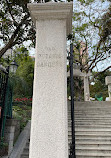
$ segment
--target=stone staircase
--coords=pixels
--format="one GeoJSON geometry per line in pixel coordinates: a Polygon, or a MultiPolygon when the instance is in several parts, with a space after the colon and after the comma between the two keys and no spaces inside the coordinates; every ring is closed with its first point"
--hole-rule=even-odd
{"type": "MultiPolygon", "coordinates": [[[[76,142],[76,158],[111,158],[111,103],[109,102],[79,102],[75,104],[75,132],[76,138],[75,136],[76,142]]],[[[69,143],[71,140],[71,132],[70,113],[70,108],[68,113],[69,127],[69,134],[68,132],[69,143]]]]}
{"type": "Polygon", "coordinates": [[[26,145],[24,149],[23,148],[23,153],[22,153],[20,158],[29,158],[29,149],[30,139],[28,139],[26,143],[26,145]]]}
{"type": "MultiPolygon", "coordinates": [[[[75,132],[76,138],[75,136],[76,142],[76,158],[111,158],[111,103],[109,102],[75,102],[75,132]]],[[[69,106],[68,111],[68,141],[70,145],[71,139],[71,122],[70,113],[71,115],[70,106],[70,102],[68,102],[69,106]]],[[[21,156],[21,158],[29,158],[29,140],[28,140],[21,156]]]]}

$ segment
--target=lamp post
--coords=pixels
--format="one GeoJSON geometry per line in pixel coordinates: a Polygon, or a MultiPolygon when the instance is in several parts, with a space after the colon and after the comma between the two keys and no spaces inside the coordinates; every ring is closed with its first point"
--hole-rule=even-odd
{"type": "MultiPolygon", "coordinates": [[[[3,74],[3,77],[1,77],[1,85],[0,90],[1,88],[0,97],[2,97],[1,99],[2,103],[1,101],[0,112],[0,139],[4,136],[4,132],[6,120],[7,115],[8,113],[8,117],[12,118],[12,89],[9,83],[9,74],[10,72],[14,74],[16,71],[18,66],[16,62],[15,61],[11,62],[10,66],[8,62],[8,67],[6,68],[1,65],[0,66],[0,70],[1,70],[3,74]]],[[[9,58],[8,56],[8,60],[9,62],[9,58]]],[[[2,76],[2,75],[0,72],[1,76],[2,76]]]]}
{"type": "Polygon", "coordinates": [[[15,61],[15,60],[11,62],[9,69],[10,72],[15,73],[17,69],[18,66],[16,62],[15,61]]]}

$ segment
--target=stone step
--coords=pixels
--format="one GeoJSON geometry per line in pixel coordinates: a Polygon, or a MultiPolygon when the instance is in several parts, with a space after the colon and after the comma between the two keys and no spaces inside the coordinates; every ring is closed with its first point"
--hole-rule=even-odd
{"type": "MultiPolygon", "coordinates": [[[[105,112],[106,113],[100,112],[102,113],[98,112],[94,113],[96,112],[93,113],[85,112],[80,112],[82,113],[74,113],[74,116],[78,118],[79,117],[84,117],[82,116],[87,117],[98,117],[105,118],[106,117],[111,118],[111,113],[105,112]],[[101,116],[102,115],[104,116],[101,116]]],[[[71,114],[68,114],[68,116],[71,116],[71,114]]]]}
{"type": "MultiPolygon", "coordinates": [[[[93,110],[93,108],[97,109],[104,108],[111,108],[111,102],[110,105],[106,105],[98,104],[95,105],[94,103],[93,106],[92,106],[88,104],[89,105],[85,104],[80,106],[78,103],[78,105],[74,104],[74,109],[85,109],[86,110],[88,108],[92,108],[93,110]]],[[[68,110],[71,111],[71,105],[69,105],[68,110]]]]}
{"type": "MultiPolygon", "coordinates": [[[[106,118],[96,117],[88,117],[84,116],[82,117],[74,117],[74,120],[98,120],[99,121],[100,120],[104,122],[104,121],[108,121],[111,122],[111,118],[105,117],[106,118]]],[[[68,117],[68,121],[72,120],[71,119],[71,117],[68,117]]]]}
{"type": "MultiPolygon", "coordinates": [[[[99,128],[106,129],[111,129],[111,125],[109,124],[104,124],[106,123],[102,124],[90,124],[90,127],[88,123],[87,125],[85,124],[82,125],[80,124],[81,125],[77,124],[77,123],[76,121],[75,128],[81,128],[79,129],[83,128],[88,129],[88,128],[95,129],[101,129],[99,128]]],[[[68,127],[71,128],[71,122],[69,122],[68,127]]]]}
{"type": "MultiPolygon", "coordinates": [[[[109,118],[110,120],[111,116],[111,112],[110,114],[104,113],[106,114],[99,114],[101,113],[94,114],[94,113],[90,115],[91,114],[87,114],[83,113],[78,115],[76,114],[74,114],[74,117],[77,118],[83,118],[81,117],[86,118],[84,117],[89,118],[100,118],[104,119],[105,118],[109,118]],[[104,115],[102,118],[101,115],[104,115]]],[[[70,116],[72,115],[68,114],[68,118],[72,117],[70,116]]]]}
{"type": "Polygon", "coordinates": [[[26,145],[24,149],[23,148],[23,153],[22,153],[20,158],[29,158],[29,151],[30,139],[28,139],[26,143],[26,145]]]}
{"type": "MultiPolygon", "coordinates": [[[[74,109],[74,113],[76,114],[80,114],[84,113],[88,114],[88,113],[92,114],[95,113],[93,114],[101,113],[99,114],[103,113],[106,114],[104,113],[109,114],[110,114],[111,107],[110,109],[108,108],[106,109],[86,109],[88,110],[82,109],[74,109]]],[[[68,114],[71,114],[71,111],[68,111],[68,114]]]]}
{"type": "MultiPolygon", "coordinates": [[[[86,109],[88,110],[82,109],[74,109],[74,113],[77,114],[81,114],[85,113],[88,114],[88,113],[92,114],[96,114],[101,113],[99,114],[103,113],[106,114],[104,113],[109,114],[110,114],[111,107],[110,109],[108,108],[106,109],[86,109]]],[[[69,111],[68,114],[71,114],[71,111],[69,111]]]]}
{"type": "Polygon", "coordinates": [[[96,156],[94,157],[99,156],[103,156],[103,158],[106,158],[106,156],[110,158],[111,156],[111,150],[103,150],[105,151],[101,150],[97,150],[93,149],[95,150],[91,149],[88,150],[86,149],[87,150],[83,149],[84,150],[80,149],[81,150],[77,149],[76,151],[76,155],[79,156],[90,156],[88,157],[92,156],[96,156]]]}
{"type": "MultiPolygon", "coordinates": [[[[103,114],[94,114],[92,115],[88,114],[90,115],[84,114],[76,115],[75,113],[74,118],[97,118],[106,119],[104,118],[110,119],[111,118],[111,114],[104,114],[105,115],[102,117],[100,116],[103,115],[103,114]]],[[[68,115],[68,118],[71,118],[71,115],[68,115]]]]}
{"type": "MultiPolygon", "coordinates": [[[[93,107],[88,106],[90,107],[87,106],[87,107],[82,106],[84,107],[74,107],[74,110],[75,112],[79,112],[83,111],[81,112],[85,111],[83,112],[88,111],[91,113],[91,111],[94,112],[103,112],[103,113],[107,111],[107,112],[111,112],[107,110],[111,110],[111,106],[107,107],[109,106],[103,107],[102,106],[96,107],[95,106],[93,107]]],[[[69,108],[68,113],[71,113],[71,111],[69,108]]]]}
{"type": "MultiPolygon", "coordinates": [[[[76,139],[76,145],[99,145],[97,144],[102,145],[111,145],[111,141],[109,140],[100,140],[102,139],[98,140],[94,139],[96,140],[89,139],[81,140],[76,139]]],[[[71,142],[71,139],[69,139],[69,142],[71,142]]]]}
{"type": "MultiPolygon", "coordinates": [[[[93,135],[76,135],[75,138],[76,140],[80,140],[78,139],[83,140],[101,140],[108,141],[106,140],[110,141],[109,140],[111,141],[111,136],[104,136],[106,135],[102,136],[104,135],[101,136],[97,135],[99,136],[93,135]]],[[[68,135],[69,139],[68,137],[69,140],[72,138],[71,135],[68,135]]]]}
{"type": "Polygon", "coordinates": [[[90,144],[86,145],[88,144],[83,144],[81,145],[76,145],[75,147],[78,151],[78,149],[81,150],[104,150],[102,151],[106,150],[111,151],[111,146],[109,145],[104,145],[106,144],[102,145],[104,144],[100,145],[96,144],[97,145],[93,144],[88,145],[90,144]]]}
{"type": "MultiPolygon", "coordinates": [[[[74,105],[74,109],[85,109],[83,110],[91,109],[95,109],[93,108],[98,109],[102,109],[111,108],[111,102],[110,105],[104,105],[106,106],[100,105],[92,105],[94,106],[86,105],[78,106],[80,105],[74,105]]],[[[71,110],[71,106],[72,105],[68,105],[70,106],[68,109],[70,112],[71,110]]]]}
{"type": "MultiPolygon", "coordinates": [[[[100,122],[94,121],[90,122],[92,121],[86,122],[82,121],[84,122],[80,121],[76,121],[75,124],[76,125],[80,125],[78,126],[84,125],[88,125],[90,128],[90,125],[94,125],[92,124],[97,125],[103,125],[104,127],[110,125],[111,125],[111,123],[105,122],[100,122]]],[[[70,127],[71,123],[71,122],[68,122],[70,127]]]]}
{"type": "MultiPolygon", "coordinates": [[[[77,111],[77,113],[82,112],[90,112],[91,114],[91,110],[93,112],[101,112],[99,113],[104,112],[102,113],[106,112],[110,113],[111,112],[107,110],[111,110],[111,106],[109,107],[104,107],[106,108],[98,107],[100,108],[92,107],[85,107],[87,108],[83,107],[74,108],[74,112],[76,113],[77,111]]],[[[68,113],[71,113],[71,110],[68,110],[68,113]]]]}
{"type": "MultiPolygon", "coordinates": [[[[106,105],[100,104],[97,103],[97,104],[90,105],[89,103],[87,104],[82,104],[80,103],[79,105],[79,101],[77,104],[74,104],[75,109],[76,108],[85,108],[86,110],[86,106],[88,108],[108,108],[109,107],[110,109],[111,105],[111,101],[109,105],[107,103],[106,105]]],[[[72,109],[71,108],[71,104],[69,104],[68,110],[72,109]]]]}
{"type": "Polygon", "coordinates": [[[29,151],[29,145],[28,145],[24,148],[23,153],[28,153],[29,151]]]}
{"type": "MultiPolygon", "coordinates": [[[[96,112],[96,113],[98,112],[102,113],[101,112],[105,113],[106,112],[110,113],[109,109],[110,110],[111,110],[111,105],[110,108],[109,107],[101,108],[103,107],[95,108],[97,107],[90,108],[92,107],[85,107],[87,108],[84,107],[80,108],[82,107],[76,108],[74,108],[74,112],[77,113],[78,113],[81,112],[79,113],[84,112],[91,112],[89,113],[93,112],[91,113],[96,112]]],[[[68,110],[68,113],[71,113],[71,110],[68,110]]]]}
{"type": "MultiPolygon", "coordinates": [[[[111,125],[107,125],[103,126],[102,124],[97,125],[95,124],[93,125],[92,123],[89,127],[89,125],[77,125],[76,123],[75,128],[83,128],[88,129],[86,128],[91,128],[96,129],[94,128],[98,129],[101,128],[106,129],[107,128],[111,129],[111,125]]],[[[71,124],[67,126],[69,127],[70,128],[71,128],[71,124]]]]}
{"type": "MultiPolygon", "coordinates": [[[[111,113],[105,112],[106,113],[100,112],[102,113],[95,111],[97,112],[91,113],[87,112],[75,113],[74,112],[74,116],[78,118],[79,117],[84,117],[82,116],[87,117],[85,116],[91,117],[102,117],[100,118],[109,117],[110,118],[111,117],[111,113]],[[103,116],[101,116],[101,115],[102,115],[103,116]]],[[[70,112],[68,115],[69,116],[71,116],[70,112]]]]}
{"type": "MultiPolygon", "coordinates": [[[[80,131],[82,132],[75,131],[75,135],[80,136],[80,135],[84,136],[82,135],[87,136],[110,136],[111,138],[111,132],[107,131],[109,132],[105,131],[107,132],[101,131],[80,131]]],[[[71,134],[71,131],[68,131],[68,134],[71,134]]]]}
{"type": "MultiPolygon", "coordinates": [[[[93,121],[104,122],[102,123],[106,122],[111,123],[111,119],[107,119],[106,117],[106,119],[94,118],[88,118],[90,119],[84,118],[75,118],[75,121],[82,121],[86,122],[84,121],[88,122],[86,121],[90,122],[88,121],[93,121]]],[[[72,121],[70,120],[72,119],[68,120],[68,121],[72,121]]]]}
{"type": "MultiPolygon", "coordinates": [[[[94,127],[87,128],[89,127],[85,128],[81,127],[76,127],[75,130],[77,132],[89,132],[87,131],[94,132],[110,132],[111,134],[111,128],[104,128],[100,127],[96,128],[98,127],[92,128],[94,127]]],[[[71,131],[71,127],[69,128],[68,126],[68,131],[70,132],[71,131]]]]}
{"type": "Polygon", "coordinates": [[[86,156],[81,155],[81,156],[76,155],[76,158],[111,158],[108,156],[104,156],[106,157],[100,156],[96,156],[98,155],[94,156],[90,156],[84,155],[86,156]]]}
{"type": "Polygon", "coordinates": [[[26,155],[21,155],[21,158],[29,158],[29,155],[25,156],[26,155]]]}
{"type": "MultiPolygon", "coordinates": [[[[100,114],[98,115],[102,114],[106,115],[110,115],[111,111],[110,113],[111,109],[103,110],[105,111],[100,111],[95,109],[95,111],[91,110],[85,111],[82,110],[78,111],[74,111],[75,116],[76,115],[80,115],[91,114],[92,117],[93,113],[95,115],[100,114]]],[[[68,112],[68,115],[71,115],[71,112],[68,112]]]]}
{"type": "MultiPolygon", "coordinates": [[[[103,124],[103,127],[108,127],[106,126],[111,125],[111,123],[106,122],[102,123],[104,122],[98,122],[94,121],[90,122],[92,121],[87,122],[81,121],[75,121],[75,126],[84,126],[82,125],[87,126],[89,126],[90,129],[90,126],[94,125],[93,124],[97,126],[98,125],[102,127],[103,124]]],[[[68,122],[69,124],[69,128],[71,126],[71,122],[72,121],[68,122]]]]}
{"type": "MultiPolygon", "coordinates": [[[[86,119],[82,118],[84,119],[74,119],[75,125],[77,123],[84,123],[82,122],[87,123],[93,123],[92,125],[96,125],[94,124],[96,122],[97,123],[106,124],[110,124],[111,126],[111,120],[109,119],[110,120],[103,119],[105,120],[97,119],[86,119]]],[[[72,122],[71,118],[70,120],[68,120],[69,125],[71,121],[72,122]]],[[[78,125],[79,124],[77,124],[77,125],[78,125]]]]}
{"type": "MultiPolygon", "coordinates": [[[[101,144],[103,145],[99,144],[81,144],[83,145],[79,144],[81,145],[76,144],[75,147],[76,150],[81,150],[79,149],[84,150],[104,150],[102,151],[107,150],[111,150],[111,145],[109,145],[101,144]]],[[[70,146],[71,142],[69,142],[68,145],[68,149],[70,149],[70,146]]]]}
{"type": "MultiPolygon", "coordinates": [[[[102,106],[98,105],[100,106],[95,107],[97,106],[74,106],[74,110],[76,111],[77,110],[82,110],[86,111],[90,109],[93,110],[97,109],[98,110],[103,111],[104,110],[111,109],[111,105],[109,106],[102,106]]],[[[71,109],[69,107],[68,112],[71,112],[71,109]]]]}
{"type": "MultiPolygon", "coordinates": [[[[96,113],[91,114],[87,113],[83,113],[79,114],[74,114],[75,118],[86,117],[91,118],[89,117],[94,118],[94,117],[101,118],[99,117],[104,118],[111,118],[111,113],[109,114],[105,113],[104,115],[99,113],[94,114],[96,113]],[[100,116],[103,115],[102,117],[100,116]]],[[[68,114],[68,117],[71,117],[71,114],[68,114]]]]}
{"type": "Polygon", "coordinates": [[[30,143],[29,141],[27,144],[26,142],[26,148],[29,147],[30,143]]]}
{"type": "MultiPolygon", "coordinates": [[[[109,109],[111,109],[111,105],[109,106],[104,106],[100,105],[102,106],[98,105],[100,106],[74,106],[74,110],[82,110],[86,111],[92,109],[90,110],[95,110],[96,109],[102,111],[109,109]]],[[[71,112],[71,109],[69,107],[68,112],[71,112]]]]}
{"type": "MultiPolygon", "coordinates": [[[[88,102],[80,101],[76,101],[74,102],[76,106],[86,106],[84,105],[92,106],[97,105],[98,106],[100,105],[107,106],[105,105],[110,106],[111,104],[111,103],[107,101],[86,101],[88,102]]],[[[70,105],[71,101],[69,99],[68,101],[68,105],[70,105]]]]}
{"type": "MultiPolygon", "coordinates": [[[[100,118],[101,116],[102,119],[107,118],[111,119],[109,118],[111,118],[111,114],[106,114],[108,113],[102,114],[99,113],[95,114],[90,114],[92,115],[83,113],[78,115],[76,114],[74,114],[74,117],[77,118],[100,118]],[[102,118],[101,115],[104,115],[102,118]]],[[[68,118],[72,117],[70,116],[72,115],[68,114],[68,118]]]]}
{"type": "Polygon", "coordinates": [[[29,156],[29,152],[23,152],[21,156],[21,158],[25,158],[24,157],[28,158],[29,156]]]}
{"type": "MultiPolygon", "coordinates": [[[[102,114],[100,113],[107,114],[109,115],[111,112],[110,110],[111,110],[111,109],[105,109],[101,110],[96,109],[92,110],[92,109],[87,110],[89,109],[85,110],[79,109],[81,110],[74,110],[74,114],[76,115],[87,114],[92,114],[90,115],[95,114],[95,115],[98,114],[102,114]]],[[[68,114],[70,115],[71,113],[69,110],[68,114]]]]}
{"type": "MultiPolygon", "coordinates": [[[[89,118],[75,118],[75,122],[80,121],[84,122],[82,121],[86,122],[90,122],[91,121],[92,122],[93,121],[106,123],[109,122],[107,123],[111,123],[111,119],[103,119],[91,118],[87,119],[89,118]]],[[[72,119],[68,120],[68,122],[72,121],[70,120],[72,119]]]]}
{"type": "MultiPolygon", "coordinates": [[[[90,114],[85,114],[81,113],[83,114],[75,114],[75,117],[78,118],[82,117],[86,117],[91,118],[89,117],[94,118],[94,117],[99,118],[111,118],[111,114],[107,114],[103,116],[102,116],[99,114],[100,115],[96,114],[88,115],[90,114]]],[[[71,116],[69,113],[68,117],[70,118],[71,116]]]]}
{"type": "MultiPolygon", "coordinates": [[[[74,120],[84,120],[82,119],[87,120],[96,120],[100,121],[98,120],[105,121],[106,121],[106,120],[111,122],[111,119],[106,117],[105,118],[95,117],[87,117],[85,116],[77,117],[75,115],[74,120]]],[[[71,117],[68,117],[68,121],[72,120],[71,119],[71,117]]]]}
{"type": "MultiPolygon", "coordinates": [[[[102,112],[95,110],[97,111],[92,111],[91,113],[89,109],[89,111],[86,111],[74,112],[75,117],[77,114],[77,116],[80,115],[80,116],[83,115],[91,115],[91,116],[95,115],[99,115],[104,114],[105,116],[108,115],[108,117],[111,113],[110,114],[111,109],[107,110],[109,111],[103,111],[105,112],[100,111],[102,112]]],[[[68,115],[71,115],[71,113],[68,113],[68,115]]]]}
{"type": "MultiPolygon", "coordinates": [[[[91,111],[89,112],[93,111],[97,111],[96,110],[101,112],[101,111],[105,112],[103,111],[108,111],[108,109],[111,109],[111,106],[104,106],[106,107],[100,106],[96,107],[94,106],[90,107],[92,106],[84,106],[78,107],[80,106],[77,107],[76,105],[74,108],[74,111],[79,111],[77,112],[82,111],[91,111]]],[[[71,109],[68,109],[68,112],[71,112],[71,109]]]]}

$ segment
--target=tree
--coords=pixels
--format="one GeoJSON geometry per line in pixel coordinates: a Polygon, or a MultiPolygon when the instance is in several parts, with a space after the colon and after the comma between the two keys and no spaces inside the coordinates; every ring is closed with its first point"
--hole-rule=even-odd
{"type": "MultiPolygon", "coordinates": [[[[111,75],[111,71],[108,70],[103,73],[98,75],[94,80],[94,85],[90,85],[90,92],[92,97],[95,97],[96,94],[100,94],[100,92],[103,96],[104,101],[107,96],[108,98],[108,88],[106,84],[105,86],[105,77],[111,75]]],[[[93,74],[96,74],[98,72],[93,72],[93,74]]]]}
{"type": "MultiPolygon", "coordinates": [[[[0,27],[0,40],[4,43],[4,47],[0,50],[0,57],[10,48],[15,47],[13,46],[23,44],[24,41],[28,41],[29,40],[31,41],[31,45],[35,46],[35,29],[32,21],[27,7],[27,3],[31,3],[32,0],[1,0],[0,3],[0,22],[1,20],[0,27]]],[[[43,0],[34,0],[34,2],[39,3],[43,1],[43,0]]],[[[44,0],[45,1],[43,2],[47,2],[51,0],[44,0]]],[[[57,2],[56,0],[54,1],[57,2]]]]}
{"type": "Polygon", "coordinates": [[[12,83],[14,88],[13,91],[14,97],[20,96],[23,97],[32,97],[33,87],[34,70],[34,58],[32,58],[29,56],[29,52],[28,51],[25,47],[23,47],[15,49],[14,54],[14,58],[18,65],[18,70],[17,68],[16,74],[10,74],[10,79],[12,83]]]}
{"type": "Polygon", "coordinates": [[[34,71],[34,62],[29,56],[28,59],[25,61],[23,61],[21,62],[19,68],[18,66],[17,75],[18,76],[23,79],[23,82],[24,80],[26,84],[24,86],[23,84],[21,88],[17,87],[19,88],[16,87],[17,92],[19,90],[17,89],[22,89],[22,94],[25,96],[30,96],[31,98],[33,90],[33,85],[34,71]],[[24,88],[25,86],[25,90],[24,88]]]}
{"type": "MultiPolygon", "coordinates": [[[[100,6],[97,6],[100,4],[100,0],[98,3],[96,0],[85,0],[87,1],[82,0],[78,0],[77,3],[80,7],[81,5],[81,10],[77,10],[78,7],[77,6],[74,11],[74,15],[73,19],[74,21],[73,30],[74,48],[74,52],[75,50],[79,52],[79,60],[75,59],[80,65],[81,67],[81,71],[90,72],[88,71],[93,71],[94,67],[98,68],[99,64],[100,63],[109,59],[110,59],[111,55],[111,30],[111,4],[107,1],[107,9],[104,9],[103,5],[104,3],[105,5],[106,1],[101,1],[101,9],[100,6]],[[82,54],[80,54],[81,45],[81,41],[84,41],[85,45],[84,49],[82,54]],[[81,60],[87,52],[88,49],[89,56],[87,56],[86,61],[85,63],[82,63],[82,60],[81,60]]],[[[106,64],[104,68],[101,69],[102,73],[103,72],[108,69],[111,68],[111,65],[106,64]]]]}
{"type": "Polygon", "coordinates": [[[35,32],[32,21],[31,20],[29,12],[27,8],[27,3],[31,2],[29,1],[31,0],[1,0],[0,11],[0,18],[1,22],[0,27],[0,38],[3,42],[5,45],[0,51],[0,57],[10,48],[11,48],[16,45],[22,44],[24,41],[31,40],[34,44],[35,36],[35,32]]]}

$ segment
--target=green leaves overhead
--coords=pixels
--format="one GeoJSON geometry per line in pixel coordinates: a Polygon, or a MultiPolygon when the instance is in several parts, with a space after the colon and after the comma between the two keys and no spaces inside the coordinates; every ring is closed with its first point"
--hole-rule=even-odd
{"type": "Polygon", "coordinates": [[[83,5],[88,5],[94,2],[96,0],[77,0],[83,5]]]}
{"type": "Polygon", "coordinates": [[[81,27],[78,27],[74,30],[79,31],[85,31],[86,29],[86,27],[87,29],[89,25],[87,24],[89,23],[84,23],[84,25],[83,23],[81,27]]]}

